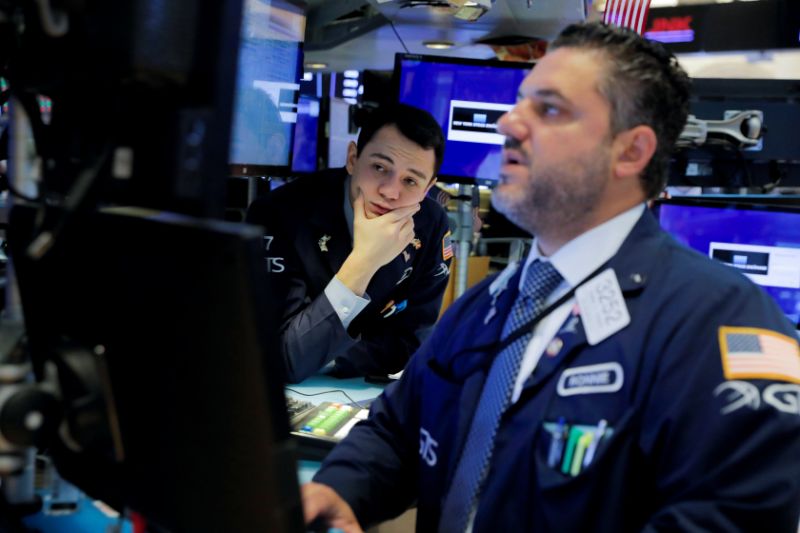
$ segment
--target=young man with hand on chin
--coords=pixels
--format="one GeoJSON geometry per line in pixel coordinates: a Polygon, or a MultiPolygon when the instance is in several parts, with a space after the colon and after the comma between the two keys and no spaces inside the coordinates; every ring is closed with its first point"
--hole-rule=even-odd
{"type": "Polygon", "coordinates": [[[382,375],[400,372],[436,320],[449,274],[449,266],[452,255],[446,212],[426,194],[433,185],[443,157],[444,139],[438,123],[425,111],[398,103],[373,110],[360,132],[357,143],[349,144],[346,168],[325,171],[290,182],[253,203],[248,211],[247,222],[265,226],[264,246],[267,272],[281,302],[281,348],[290,382],[298,382],[324,368],[335,376],[382,375]]]}

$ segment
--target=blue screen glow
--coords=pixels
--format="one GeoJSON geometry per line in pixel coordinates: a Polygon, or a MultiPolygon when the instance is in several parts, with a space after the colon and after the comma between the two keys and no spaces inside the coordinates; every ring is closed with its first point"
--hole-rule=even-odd
{"type": "Polygon", "coordinates": [[[721,203],[717,206],[672,204],[666,203],[659,206],[659,218],[662,227],[684,244],[743,273],[761,287],[775,300],[792,323],[797,326],[800,321],[800,211],[783,210],[773,207],[766,209],[754,209],[734,204],[721,203]]]}
{"type": "Polygon", "coordinates": [[[446,62],[446,58],[439,58],[435,61],[415,56],[400,59],[399,88],[399,101],[421,108],[431,113],[442,127],[446,139],[445,156],[439,175],[440,179],[456,178],[460,181],[473,180],[482,184],[491,184],[497,180],[500,164],[501,150],[504,138],[495,131],[498,118],[516,103],[518,87],[533,65],[522,63],[508,63],[504,66],[491,65],[477,61],[473,63],[446,62]]]}

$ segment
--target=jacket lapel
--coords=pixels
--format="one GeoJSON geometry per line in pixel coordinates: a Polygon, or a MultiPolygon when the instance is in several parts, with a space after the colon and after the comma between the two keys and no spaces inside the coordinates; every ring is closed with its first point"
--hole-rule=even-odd
{"type": "MultiPolygon", "coordinates": [[[[492,296],[487,290],[476,303],[470,324],[463,330],[468,332],[469,340],[447,364],[451,371],[454,379],[463,383],[459,404],[455,446],[454,450],[460,451],[466,438],[491,363],[496,355],[505,320],[517,296],[521,268],[510,277],[504,289],[492,296]]],[[[450,473],[454,469],[459,453],[455,453],[451,460],[450,473]]]]}
{"type": "Polygon", "coordinates": [[[413,266],[411,262],[406,263],[402,253],[394,259],[379,269],[373,277],[368,286],[367,292],[370,296],[371,300],[377,304],[385,305],[388,297],[396,288],[411,282],[407,278],[413,271],[413,266]]]}
{"type": "Polygon", "coordinates": [[[534,387],[550,378],[554,372],[562,366],[570,353],[587,344],[586,335],[576,307],[554,337],[547,345],[532,374],[524,384],[523,389],[534,387]]]}
{"type": "Polygon", "coordinates": [[[303,239],[307,241],[303,247],[312,254],[316,262],[327,267],[327,273],[328,280],[335,275],[352,250],[352,240],[343,211],[344,207],[344,179],[330,179],[328,194],[321,194],[314,210],[314,214],[309,222],[308,232],[303,239]]]}

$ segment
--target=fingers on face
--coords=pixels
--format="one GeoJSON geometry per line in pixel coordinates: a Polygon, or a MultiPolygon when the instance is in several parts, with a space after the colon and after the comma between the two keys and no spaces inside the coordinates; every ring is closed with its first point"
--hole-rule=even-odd
{"type": "Polygon", "coordinates": [[[414,205],[398,208],[393,210],[389,212],[384,215],[388,220],[395,221],[402,221],[406,219],[410,219],[418,212],[420,208],[419,204],[412,204],[414,205]]]}
{"type": "Polygon", "coordinates": [[[410,244],[414,237],[414,223],[412,218],[409,218],[402,226],[399,234],[402,242],[406,245],[410,244]]]}

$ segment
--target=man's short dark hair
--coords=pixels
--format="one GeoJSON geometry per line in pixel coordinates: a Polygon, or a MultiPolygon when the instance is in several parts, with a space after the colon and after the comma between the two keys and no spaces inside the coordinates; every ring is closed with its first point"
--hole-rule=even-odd
{"type": "Polygon", "coordinates": [[[583,23],[571,25],[564,29],[551,45],[549,49],[574,48],[597,50],[607,58],[607,68],[604,72],[598,89],[611,105],[611,134],[615,135],[639,125],[648,125],[655,131],[657,138],[656,151],[641,177],[644,192],[648,198],[656,197],[665,187],[667,179],[667,166],[676,141],[684,127],[689,110],[690,81],[685,71],[680,67],[676,58],[659,43],[645,39],[632,30],[610,26],[600,23],[583,23]]]}
{"type": "Polygon", "coordinates": [[[418,108],[404,104],[387,104],[374,109],[369,114],[360,131],[357,143],[357,155],[361,155],[363,149],[380,129],[388,125],[393,125],[399,130],[401,134],[424,149],[433,149],[435,157],[434,177],[439,172],[443,158],[445,140],[440,126],[430,113],[418,108]]]}

